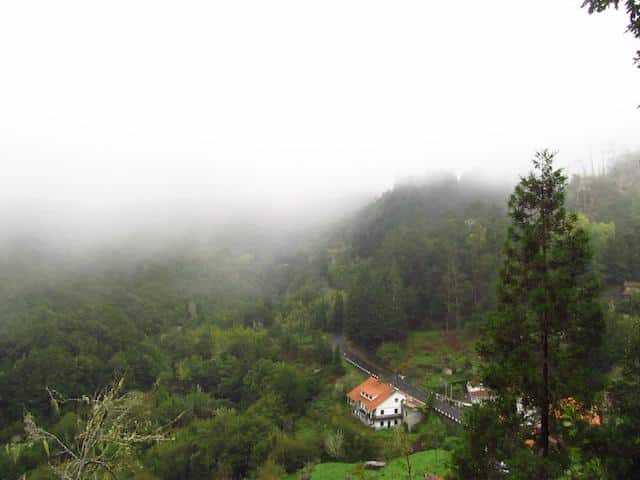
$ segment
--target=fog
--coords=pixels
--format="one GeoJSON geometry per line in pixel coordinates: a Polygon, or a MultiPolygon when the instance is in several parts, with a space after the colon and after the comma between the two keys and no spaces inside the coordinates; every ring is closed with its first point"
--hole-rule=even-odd
{"type": "Polygon", "coordinates": [[[215,227],[246,223],[268,230],[287,226],[289,231],[338,219],[404,178],[444,171],[485,179],[491,183],[511,182],[525,170],[535,150],[546,146],[559,151],[561,164],[578,173],[640,146],[639,71],[631,63],[637,44],[625,31],[626,19],[622,11],[590,16],[580,6],[581,0],[463,2],[292,1],[190,2],[129,1],[95,2],[4,1],[0,8],[0,218],[3,237],[35,232],[72,250],[116,239],[180,237],[215,227]]]}

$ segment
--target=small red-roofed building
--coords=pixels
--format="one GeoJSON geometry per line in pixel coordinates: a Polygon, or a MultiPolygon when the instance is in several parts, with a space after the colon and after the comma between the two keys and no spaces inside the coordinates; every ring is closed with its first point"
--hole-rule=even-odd
{"type": "Polygon", "coordinates": [[[623,292],[623,296],[628,298],[636,295],[640,295],[640,282],[636,281],[625,281],[623,287],[624,288],[623,292]]]}
{"type": "Polygon", "coordinates": [[[351,408],[354,415],[358,418],[366,425],[373,428],[378,429],[396,428],[402,425],[402,413],[403,403],[407,396],[396,389],[390,384],[386,383],[375,377],[370,377],[347,394],[347,401],[351,408]]]}
{"type": "Polygon", "coordinates": [[[472,382],[467,382],[466,387],[469,398],[472,404],[477,404],[481,403],[486,400],[495,397],[492,391],[481,383],[475,384],[472,382]]]}

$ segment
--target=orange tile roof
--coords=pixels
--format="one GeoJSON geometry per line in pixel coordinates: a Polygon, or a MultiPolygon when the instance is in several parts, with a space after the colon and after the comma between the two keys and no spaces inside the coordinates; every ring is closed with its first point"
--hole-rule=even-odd
{"type": "Polygon", "coordinates": [[[374,377],[369,377],[366,381],[359,385],[348,393],[347,395],[351,400],[362,402],[367,411],[371,411],[388,398],[394,393],[393,387],[389,384],[385,383],[374,377]],[[362,395],[362,393],[366,393],[369,398],[362,395]]]}
{"type": "Polygon", "coordinates": [[[640,282],[632,281],[625,281],[624,284],[624,288],[623,295],[627,297],[633,296],[637,294],[640,294],[640,282]]]}
{"type": "MultiPolygon", "coordinates": [[[[578,412],[582,420],[588,423],[592,426],[597,426],[601,425],[601,418],[594,409],[588,410],[572,397],[568,397],[560,400],[558,402],[559,407],[570,406],[574,407],[578,412]]],[[[559,409],[555,409],[551,411],[557,419],[562,417],[562,411],[559,409]]]]}
{"type": "Polygon", "coordinates": [[[492,392],[488,389],[484,389],[482,390],[472,391],[468,393],[471,400],[473,400],[488,399],[492,397],[492,392]]]}
{"type": "MultiPolygon", "coordinates": [[[[536,440],[532,439],[528,439],[524,442],[527,447],[531,448],[536,444],[536,440]]],[[[558,439],[552,436],[548,436],[549,444],[552,445],[557,445],[558,443],[558,439]]]]}
{"type": "MultiPolygon", "coordinates": [[[[601,426],[601,417],[593,409],[587,410],[575,399],[572,397],[566,397],[558,401],[559,407],[568,406],[572,406],[577,409],[582,420],[588,423],[592,426],[601,426]]],[[[562,411],[559,409],[552,408],[550,412],[556,419],[560,419],[562,416],[562,411]]],[[[526,446],[532,447],[536,442],[532,438],[525,441],[526,446]]],[[[554,445],[558,443],[558,439],[549,435],[549,442],[554,445]]],[[[538,424],[532,433],[537,434],[540,432],[540,427],[538,424]]]]}

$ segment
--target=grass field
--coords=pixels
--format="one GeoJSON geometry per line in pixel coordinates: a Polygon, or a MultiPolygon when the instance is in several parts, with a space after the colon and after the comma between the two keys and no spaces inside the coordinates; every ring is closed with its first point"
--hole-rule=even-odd
{"type": "MultiPolygon", "coordinates": [[[[397,458],[388,463],[384,469],[377,471],[362,470],[363,462],[353,463],[343,463],[335,462],[318,464],[312,469],[311,480],[342,480],[363,478],[368,479],[403,480],[407,478],[406,462],[404,458],[397,458]]],[[[428,450],[410,455],[413,478],[422,479],[427,471],[441,476],[446,473],[450,454],[444,450],[428,450]]],[[[296,480],[299,476],[295,474],[287,477],[287,480],[296,480]]]]}

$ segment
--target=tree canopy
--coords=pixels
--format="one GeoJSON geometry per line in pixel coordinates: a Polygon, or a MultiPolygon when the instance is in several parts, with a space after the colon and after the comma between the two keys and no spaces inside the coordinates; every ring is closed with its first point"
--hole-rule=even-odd
{"type": "MultiPolygon", "coordinates": [[[[611,7],[618,9],[621,3],[623,3],[625,10],[629,17],[629,22],[627,27],[627,31],[633,34],[636,38],[640,38],[640,0],[625,0],[621,2],[620,0],[584,0],[582,6],[587,7],[590,14],[597,12],[602,12],[611,7]]],[[[640,67],[640,49],[636,53],[635,62],[639,69],[640,67]]]]}

